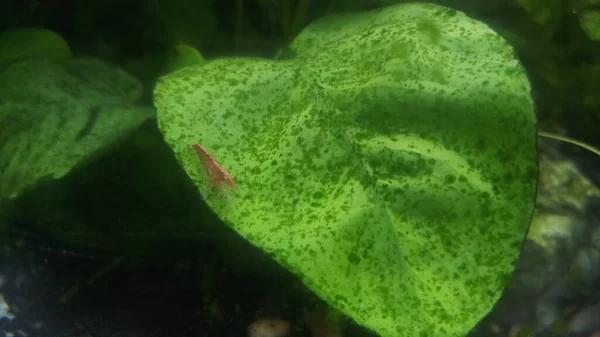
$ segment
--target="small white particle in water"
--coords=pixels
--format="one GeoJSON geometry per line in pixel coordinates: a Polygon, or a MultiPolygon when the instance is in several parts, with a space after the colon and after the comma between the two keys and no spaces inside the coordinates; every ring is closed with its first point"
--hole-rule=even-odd
{"type": "Polygon", "coordinates": [[[290,331],[290,324],[286,320],[269,318],[263,318],[253,322],[248,329],[248,337],[284,337],[288,335],[290,331]]]}
{"type": "Polygon", "coordinates": [[[9,306],[6,302],[1,294],[0,295],[0,319],[6,318],[10,320],[14,319],[14,315],[12,315],[9,311],[10,307],[9,306]]]}

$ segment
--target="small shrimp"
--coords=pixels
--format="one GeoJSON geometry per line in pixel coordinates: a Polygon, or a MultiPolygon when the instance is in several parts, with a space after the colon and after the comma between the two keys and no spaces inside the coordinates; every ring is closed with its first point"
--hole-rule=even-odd
{"type": "Polygon", "coordinates": [[[199,143],[197,143],[190,145],[196,152],[202,161],[204,165],[208,175],[212,183],[216,186],[220,187],[226,185],[232,188],[237,188],[237,184],[235,183],[234,178],[216,159],[210,152],[199,143]]]}

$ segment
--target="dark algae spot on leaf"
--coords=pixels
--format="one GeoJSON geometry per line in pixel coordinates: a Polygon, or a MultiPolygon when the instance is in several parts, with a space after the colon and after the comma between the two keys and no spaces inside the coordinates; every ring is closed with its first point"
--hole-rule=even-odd
{"type": "Polygon", "coordinates": [[[444,182],[450,184],[455,182],[456,180],[456,176],[452,174],[448,174],[444,176],[444,182]]]}
{"type": "Polygon", "coordinates": [[[100,112],[100,108],[98,107],[93,107],[89,109],[87,122],[86,123],[79,133],[76,135],[75,140],[79,140],[88,134],[93,128],[94,124],[95,124],[100,112]]]}

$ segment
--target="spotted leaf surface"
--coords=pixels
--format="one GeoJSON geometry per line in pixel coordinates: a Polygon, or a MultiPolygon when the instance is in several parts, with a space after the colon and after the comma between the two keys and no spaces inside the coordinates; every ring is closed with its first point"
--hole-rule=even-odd
{"type": "Polygon", "coordinates": [[[536,180],[536,122],[528,81],[510,46],[488,27],[456,11],[430,4],[402,4],[367,13],[331,16],[309,25],[290,45],[298,57],[284,61],[243,58],[220,59],[180,70],[161,79],[154,92],[160,127],[167,141],[210,206],[230,226],[297,275],[318,295],[363,325],[384,336],[463,336],[491,309],[511,275],[532,214],[536,180]],[[221,188],[208,179],[206,169],[189,145],[199,141],[236,179],[237,189],[221,188]]]}
{"type": "Polygon", "coordinates": [[[28,60],[14,63],[0,72],[0,199],[17,197],[23,190],[33,185],[40,179],[46,177],[57,179],[65,175],[77,164],[106,147],[153,116],[153,109],[140,107],[136,102],[141,95],[141,83],[130,75],[99,60],[80,59],[61,62],[46,60],[28,60]]]}

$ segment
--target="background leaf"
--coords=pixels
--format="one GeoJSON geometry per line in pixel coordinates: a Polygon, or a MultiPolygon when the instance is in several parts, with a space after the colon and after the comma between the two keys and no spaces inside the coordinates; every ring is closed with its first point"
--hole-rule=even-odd
{"type": "Polygon", "coordinates": [[[56,62],[48,60],[28,60],[12,64],[0,74],[0,198],[13,198],[45,176],[58,180],[75,166],[112,143],[154,115],[152,108],[138,106],[136,102],[141,95],[142,88],[138,80],[121,70],[95,59],[78,59],[65,62],[56,62]]]}
{"type": "Polygon", "coordinates": [[[0,34],[0,65],[6,65],[17,60],[33,58],[37,58],[49,60],[63,61],[67,59],[71,56],[71,51],[69,46],[65,40],[58,34],[50,30],[35,28],[21,28],[7,31],[0,34]]]}
{"type": "Polygon", "coordinates": [[[582,29],[590,39],[596,41],[600,40],[600,9],[593,10],[582,10],[578,17],[579,17],[579,21],[582,29]]]}

